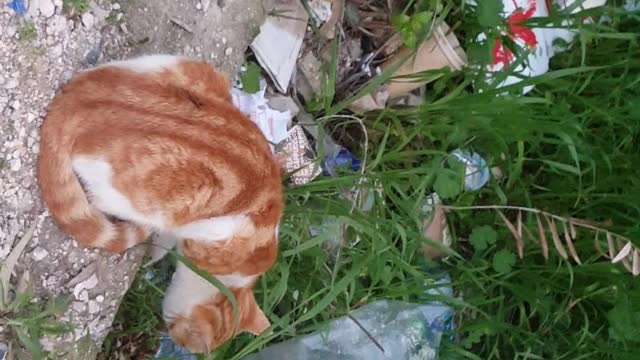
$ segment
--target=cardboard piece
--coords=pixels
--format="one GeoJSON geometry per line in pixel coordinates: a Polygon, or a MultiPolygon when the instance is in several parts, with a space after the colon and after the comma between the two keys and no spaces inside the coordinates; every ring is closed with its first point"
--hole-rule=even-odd
{"type": "Polygon", "coordinates": [[[293,73],[305,34],[308,20],[308,15],[302,3],[296,0],[278,0],[272,13],[261,26],[260,31],[250,46],[260,64],[264,68],[271,78],[279,91],[286,93],[293,73]]]}

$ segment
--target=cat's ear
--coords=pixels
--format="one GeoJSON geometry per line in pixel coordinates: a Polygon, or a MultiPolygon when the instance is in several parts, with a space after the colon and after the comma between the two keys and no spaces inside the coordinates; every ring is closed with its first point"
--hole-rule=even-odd
{"type": "Polygon", "coordinates": [[[251,312],[252,316],[245,320],[241,330],[248,332],[254,335],[259,335],[270,326],[270,322],[267,318],[254,300],[251,305],[254,306],[254,311],[251,312]]]}

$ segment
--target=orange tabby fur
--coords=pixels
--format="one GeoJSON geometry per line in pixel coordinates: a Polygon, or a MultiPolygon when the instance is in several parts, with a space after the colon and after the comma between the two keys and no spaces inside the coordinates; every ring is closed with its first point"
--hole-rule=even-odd
{"type": "MultiPolygon", "coordinates": [[[[38,161],[38,182],[43,199],[60,228],[83,245],[99,247],[111,252],[121,252],[143,241],[155,230],[197,235],[205,238],[181,238],[179,251],[201,268],[216,276],[226,275],[243,276],[258,275],[271,267],[277,255],[277,228],[283,208],[280,169],[265,138],[258,128],[231,104],[227,80],[206,63],[174,57],[142,57],[130,63],[113,63],[80,73],[61,89],[51,104],[41,129],[40,155],[38,161]],[[230,236],[221,239],[199,235],[211,229],[230,236]]],[[[184,307],[179,314],[167,314],[172,336],[193,351],[209,351],[234,333],[225,316],[228,305],[214,290],[208,289],[212,297],[200,305],[184,307]],[[192,333],[202,334],[203,338],[188,340],[192,333]]],[[[242,297],[240,330],[258,333],[269,325],[250,293],[254,280],[233,291],[242,297]]]]}

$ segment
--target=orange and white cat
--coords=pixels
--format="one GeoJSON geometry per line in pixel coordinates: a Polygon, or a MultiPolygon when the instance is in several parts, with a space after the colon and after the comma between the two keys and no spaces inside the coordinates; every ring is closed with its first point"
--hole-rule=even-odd
{"type": "Polygon", "coordinates": [[[177,243],[179,252],[199,267],[221,280],[237,297],[240,313],[238,324],[234,324],[231,303],[214,287],[180,262],[164,300],[163,311],[171,336],[180,344],[195,352],[208,352],[235,334],[244,331],[259,334],[270,325],[255,301],[252,288],[258,276],[271,267],[277,255],[277,231],[283,208],[283,200],[280,169],[265,138],[258,128],[231,103],[228,81],[207,63],[169,55],[153,55],[126,61],[113,62],[79,73],[63,86],[50,105],[41,129],[38,181],[42,197],[59,227],[83,245],[101,248],[111,252],[121,252],[145,240],[152,233],[158,233],[164,246],[177,243]]]}

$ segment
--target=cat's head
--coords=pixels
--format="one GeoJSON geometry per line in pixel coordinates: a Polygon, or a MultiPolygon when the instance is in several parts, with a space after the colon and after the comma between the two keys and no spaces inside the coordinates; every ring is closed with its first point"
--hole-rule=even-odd
{"type": "Polygon", "coordinates": [[[247,332],[258,335],[270,326],[269,321],[256,303],[251,287],[230,289],[237,299],[239,313],[237,325],[234,321],[233,305],[222,293],[218,293],[203,303],[193,306],[190,312],[165,316],[170,335],[176,343],[194,353],[209,353],[237,334],[247,332]]]}

